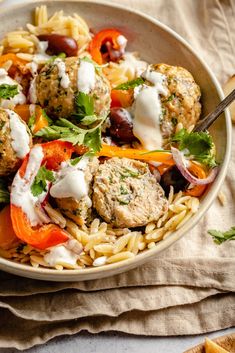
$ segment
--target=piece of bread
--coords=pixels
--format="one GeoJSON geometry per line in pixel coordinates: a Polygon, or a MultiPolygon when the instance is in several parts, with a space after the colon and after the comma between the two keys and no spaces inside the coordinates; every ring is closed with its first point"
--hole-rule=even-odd
{"type": "Polygon", "coordinates": [[[229,353],[229,352],[217,344],[213,341],[208,338],[206,338],[205,341],[205,353],[229,353]]]}
{"type": "MultiPolygon", "coordinates": [[[[233,75],[225,84],[223,87],[224,93],[226,97],[234,88],[235,90],[235,75],[233,75]]],[[[235,123],[235,102],[233,102],[230,106],[229,108],[230,110],[232,122],[235,123]]]]}

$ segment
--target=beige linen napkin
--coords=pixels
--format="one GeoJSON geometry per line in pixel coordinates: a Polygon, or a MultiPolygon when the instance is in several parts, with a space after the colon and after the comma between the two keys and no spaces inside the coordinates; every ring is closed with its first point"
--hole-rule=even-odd
{"type": "MultiPolygon", "coordinates": [[[[235,325],[235,242],[225,243],[219,246],[214,244],[207,232],[210,228],[226,229],[235,224],[235,155],[233,155],[228,173],[223,189],[227,202],[225,208],[216,200],[206,215],[192,231],[156,258],[137,269],[109,278],[84,282],[64,283],[44,282],[21,278],[0,272],[0,316],[1,320],[0,331],[0,346],[23,349],[45,342],[53,337],[64,334],[73,334],[85,329],[93,333],[114,330],[135,334],[152,335],[174,335],[197,334],[229,327],[235,325]]],[[[122,4],[141,10],[155,17],[170,26],[187,39],[207,61],[222,83],[231,75],[235,73],[235,21],[235,5],[233,1],[205,0],[157,0],[121,0],[122,4]]],[[[235,128],[233,134],[235,139],[235,128]]]]}

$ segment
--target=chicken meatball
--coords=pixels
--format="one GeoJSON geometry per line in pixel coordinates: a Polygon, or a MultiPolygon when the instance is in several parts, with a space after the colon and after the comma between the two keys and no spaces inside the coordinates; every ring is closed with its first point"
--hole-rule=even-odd
{"type": "Polygon", "coordinates": [[[154,70],[166,76],[168,92],[166,96],[161,96],[162,110],[162,121],[161,128],[163,137],[167,138],[174,133],[176,123],[182,123],[183,127],[187,129],[192,125],[195,125],[199,119],[201,111],[200,97],[201,97],[200,87],[196,83],[192,75],[185,68],[163,64],[152,65],[154,70]]]}
{"type": "Polygon", "coordinates": [[[93,195],[93,205],[98,213],[106,222],[118,227],[136,227],[143,226],[152,221],[156,221],[168,209],[168,202],[164,195],[164,191],[151,173],[147,164],[139,161],[125,158],[115,158],[108,159],[104,164],[100,165],[94,178],[93,195]]]}
{"type": "Polygon", "coordinates": [[[110,86],[108,81],[103,75],[101,70],[97,70],[92,63],[84,60],[80,60],[76,57],[69,57],[65,59],[57,59],[53,62],[46,64],[42,69],[36,79],[36,92],[37,100],[51,118],[68,118],[71,114],[75,112],[75,97],[80,91],[87,94],[94,99],[94,110],[97,115],[101,117],[107,116],[110,106],[110,86]]]}
{"type": "Polygon", "coordinates": [[[29,151],[29,150],[32,145],[32,139],[31,134],[27,126],[23,120],[14,112],[10,110],[5,110],[0,108],[0,172],[0,176],[5,176],[10,174],[16,172],[20,165],[22,160],[29,151]]]}
{"type": "Polygon", "coordinates": [[[91,209],[92,203],[90,198],[92,193],[91,185],[92,183],[93,177],[98,168],[99,163],[97,158],[93,158],[93,159],[89,161],[85,170],[84,171],[85,176],[85,180],[89,189],[88,196],[84,197],[79,200],[70,197],[68,198],[56,198],[56,202],[60,210],[64,215],[73,220],[76,224],[80,225],[80,226],[84,224],[91,213],[91,209]]]}

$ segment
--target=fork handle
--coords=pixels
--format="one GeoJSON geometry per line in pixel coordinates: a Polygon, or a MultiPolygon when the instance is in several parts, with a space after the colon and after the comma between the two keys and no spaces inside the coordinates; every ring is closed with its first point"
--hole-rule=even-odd
{"type": "Polygon", "coordinates": [[[234,101],[235,97],[235,88],[226,98],[221,101],[219,105],[215,108],[215,110],[207,115],[204,119],[200,120],[199,121],[196,125],[193,131],[196,132],[207,130],[212,124],[220,115],[225,109],[227,107],[234,101]]]}

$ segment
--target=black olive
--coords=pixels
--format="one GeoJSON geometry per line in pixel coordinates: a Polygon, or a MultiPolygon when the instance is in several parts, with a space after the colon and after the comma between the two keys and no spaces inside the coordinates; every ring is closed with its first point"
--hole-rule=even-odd
{"type": "Polygon", "coordinates": [[[121,108],[112,108],[110,112],[110,119],[111,125],[110,130],[110,134],[113,138],[117,139],[121,142],[132,143],[130,142],[136,141],[136,138],[133,133],[133,126],[132,119],[130,114],[127,109],[121,108]]]}

